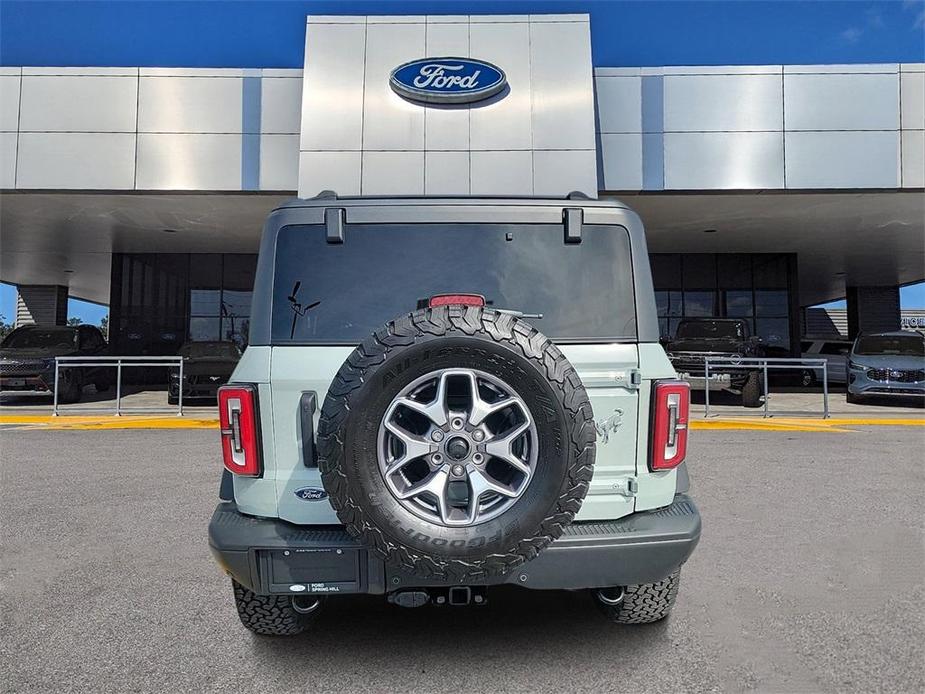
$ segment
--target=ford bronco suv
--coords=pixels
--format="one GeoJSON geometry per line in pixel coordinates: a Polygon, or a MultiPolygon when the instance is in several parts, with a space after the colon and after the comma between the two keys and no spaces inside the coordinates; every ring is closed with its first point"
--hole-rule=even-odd
{"type": "Polygon", "coordinates": [[[678,379],[661,346],[645,239],[640,218],[616,201],[593,201],[575,194],[563,199],[342,198],[328,192],[314,199],[293,201],[274,211],[266,222],[258,260],[248,347],[227,385],[218,390],[224,475],[209,529],[210,550],[231,580],[240,621],[257,634],[295,634],[307,628],[331,596],[359,593],[380,594],[398,606],[486,604],[488,588],[501,583],[536,589],[588,590],[607,616],[619,623],[649,623],[666,617],[677,596],[680,569],[699,541],[701,517],[690,497],[686,466],[689,387],[678,379]]]}

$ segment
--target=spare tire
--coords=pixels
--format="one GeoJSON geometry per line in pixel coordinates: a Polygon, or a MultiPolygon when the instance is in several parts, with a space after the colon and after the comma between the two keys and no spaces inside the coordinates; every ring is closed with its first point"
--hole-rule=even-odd
{"type": "Polygon", "coordinates": [[[462,583],[507,573],[535,556],[561,534],[575,516],[589,487],[595,455],[595,433],[590,402],[575,370],[556,346],[527,322],[508,313],[477,307],[450,306],[421,310],[391,321],[356,348],[339,370],[324,400],[318,431],[318,454],[323,483],[339,518],[349,532],[388,563],[418,577],[462,583]]]}

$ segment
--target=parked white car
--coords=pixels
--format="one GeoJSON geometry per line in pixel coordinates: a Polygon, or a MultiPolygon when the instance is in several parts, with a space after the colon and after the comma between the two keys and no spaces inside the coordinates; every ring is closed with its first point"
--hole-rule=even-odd
{"type": "MultiPolygon", "coordinates": [[[[849,340],[804,337],[801,343],[802,357],[806,359],[825,359],[829,383],[843,384],[847,382],[847,360],[853,343],[849,340]]],[[[804,376],[803,385],[811,385],[815,382],[821,383],[823,378],[822,368],[806,370],[813,377],[809,378],[804,376]]]]}

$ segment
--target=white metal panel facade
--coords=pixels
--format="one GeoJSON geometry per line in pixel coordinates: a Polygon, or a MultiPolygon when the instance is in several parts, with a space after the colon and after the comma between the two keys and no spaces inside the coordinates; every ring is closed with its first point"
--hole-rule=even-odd
{"type": "Polygon", "coordinates": [[[600,145],[599,164],[603,190],[821,189],[921,188],[925,154],[920,144],[925,127],[925,64],[889,65],[742,66],[639,68],[599,68],[595,70],[600,145]],[[639,140],[632,138],[637,122],[643,135],[639,140]]]}
{"type": "Polygon", "coordinates": [[[588,16],[584,15],[506,16],[308,17],[300,151],[299,195],[308,196],[329,188],[343,194],[532,194],[537,190],[561,195],[575,189],[596,196],[597,188],[593,87],[588,16]],[[450,56],[479,58],[499,66],[506,74],[509,89],[504,94],[471,104],[452,107],[418,104],[396,95],[389,86],[389,73],[400,64],[417,58],[450,56]],[[319,168],[332,161],[338,165],[334,169],[319,168]],[[357,172],[346,171],[353,164],[357,172]]]}
{"type": "Polygon", "coordinates": [[[158,68],[0,68],[0,188],[40,189],[294,191],[309,195],[328,187],[345,194],[399,191],[409,194],[518,194],[650,190],[922,188],[925,179],[925,64],[598,68],[592,72],[587,15],[508,15],[502,16],[311,17],[307,25],[305,80],[301,70],[158,68]],[[445,55],[479,58],[499,64],[510,80],[510,93],[462,108],[417,105],[399,97],[388,88],[388,72],[405,59],[445,55]],[[380,165],[397,162],[389,172],[380,165]],[[421,172],[408,167],[420,161],[421,172]]]}

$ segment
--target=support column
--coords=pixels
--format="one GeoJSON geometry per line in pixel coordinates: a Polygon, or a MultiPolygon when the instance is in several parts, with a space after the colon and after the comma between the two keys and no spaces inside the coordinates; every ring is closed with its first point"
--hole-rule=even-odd
{"type": "Polygon", "coordinates": [[[15,326],[35,324],[40,325],[66,325],[67,319],[68,287],[59,285],[18,285],[17,290],[17,300],[15,326]]]}
{"type": "Polygon", "coordinates": [[[861,332],[886,332],[900,329],[900,303],[898,286],[848,286],[847,291],[847,314],[849,339],[853,339],[861,332]]]}

